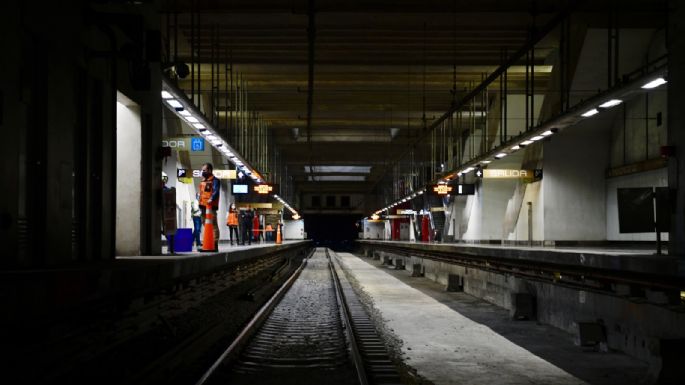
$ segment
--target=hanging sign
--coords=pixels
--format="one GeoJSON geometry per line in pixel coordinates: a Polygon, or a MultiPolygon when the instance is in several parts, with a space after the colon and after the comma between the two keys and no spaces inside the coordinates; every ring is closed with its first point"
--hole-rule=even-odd
{"type": "Polygon", "coordinates": [[[484,169],[483,172],[483,177],[489,179],[515,179],[534,180],[538,180],[542,179],[542,169],[523,169],[519,170],[513,169],[484,169]]]}
{"type": "Polygon", "coordinates": [[[271,193],[273,190],[273,186],[266,184],[259,184],[261,185],[257,185],[253,186],[253,189],[256,193],[264,195],[271,193]]]}
{"type": "MultiPolygon", "coordinates": [[[[215,177],[219,179],[229,179],[233,180],[236,179],[236,170],[224,170],[214,169],[212,172],[215,177]]],[[[202,176],[201,170],[192,170],[192,176],[195,178],[201,178],[202,176]]]]}
{"type": "Polygon", "coordinates": [[[475,193],[475,184],[458,184],[456,187],[456,191],[455,195],[474,195],[475,193]]]}
{"type": "Polygon", "coordinates": [[[447,195],[451,192],[453,188],[452,187],[445,184],[441,184],[433,187],[433,191],[439,195],[447,195]]]}

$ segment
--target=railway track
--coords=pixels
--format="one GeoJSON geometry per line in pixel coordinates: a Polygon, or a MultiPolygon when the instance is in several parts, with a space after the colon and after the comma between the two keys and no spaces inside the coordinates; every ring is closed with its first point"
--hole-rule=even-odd
{"type": "Polygon", "coordinates": [[[400,377],[372,323],[345,276],[337,272],[341,270],[334,254],[327,249],[318,248],[260,310],[239,335],[198,381],[196,385],[215,384],[354,384],[400,384],[400,377]]]}

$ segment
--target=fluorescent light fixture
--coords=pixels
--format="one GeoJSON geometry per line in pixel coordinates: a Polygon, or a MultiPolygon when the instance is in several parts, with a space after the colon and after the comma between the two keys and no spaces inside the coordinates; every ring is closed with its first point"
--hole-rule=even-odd
{"type": "Polygon", "coordinates": [[[608,108],[616,106],[622,103],[622,100],[616,99],[611,99],[599,105],[599,107],[604,108],[608,108]]]}
{"type": "Polygon", "coordinates": [[[520,143],[521,146],[525,146],[530,144],[534,142],[531,140],[527,140],[520,143]]]}
{"type": "Polygon", "coordinates": [[[512,151],[520,150],[518,149],[522,148],[518,145],[516,145],[512,147],[509,149],[512,151]]]}
{"type": "Polygon", "coordinates": [[[467,173],[468,173],[472,171],[474,169],[473,167],[469,167],[467,168],[462,172],[467,173]]]}
{"type": "Polygon", "coordinates": [[[187,118],[186,116],[186,120],[192,123],[199,123],[199,120],[196,118],[192,116],[188,116],[187,118]]]}
{"type": "Polygon", "coordinates": [[[424,193],[425,192],[422,190],[417,193],[420,195],[424,193]]]}
{"type": "Polygon", "coordinates": [[[172,99],[173,97],[174,96],[167,91],[163,90],[161,92],[161,97],[164,99],[172,99]]]}
{"type": "Polygon", "coordinates": [[[596,109],[592,109],[585,112],[586,113],[581,114],[581,116],[586,117],[590,117],[599,113],[600,112],[596,109]]]}
{"type": "Polygon", "coordinates": [[[307,180],[311,181],[365,181],[366,176],[354,175],[324,175],[322,176],[309,176],[307,180]]]}
{"type": "Polygon", "coordinates": [[[642,86],[643,89],[652,89],[664,84],[668,82],[663,78],[659,77],[659,78],[653,80],[647,83],[642,86]]]}
{"type": "Polygon", "coordinates": [[[371,166],[304,166],[305,172],[310,173],[363,173],[367,174],[370,173],[371,166]]]}
{"type": "Polygon", "coordinates": [[[183,108],[183,105],[175,99],[168,99],[166,100],[169,105],[175,108],[183,108]]]}
{"type": "Polygon", "coordinates": [[[185,117],[191,116],[191,113],[188,111],[184,109],[184,110],[179,111],[179,114],[185,117]]]}
{"type": "Polygon", "coordinates": [[[508,155],[507,154],[502,152],[503,153],[499,153],[494,156],[499,159],[504,157],[508,155]]]}
{"type": "Polygon", "coordinates": [[[199,123],[193,123],[193,126],[198,129],[204,129],[206,128],[203,124],[199,123]]]}
{"type": "Polygon", "coordinates": [[[491,160],[484,160],[479,163],[485,164],[488,164],[492,162],[491,160]]]}
{"type": "Polygon", "coordinates": [[[549,136],[553,134],[554,133],[550,130],[546,131],[540,134],[543,136],[549,136]]]}
{"type": "Polygon", "coordinates": [[[210,133],[211,134],[206,135],[206,139],[210,141],[216,140],[218,138],[215,135],[210,133]]]}
{"type": "Polygon", "coordinates": [[[531,138],[530,139],[530,140],[535,141],[536,141],[540,140],[544,138],[544,136],[538,135],[539,136],[535,136],[531,138]]]}

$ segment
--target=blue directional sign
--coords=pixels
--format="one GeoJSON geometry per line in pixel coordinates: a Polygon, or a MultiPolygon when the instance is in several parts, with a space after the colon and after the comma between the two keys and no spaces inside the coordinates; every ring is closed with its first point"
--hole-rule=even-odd
{"type": "Polygon", "coordinates": [[[204,139],[197,137],[192,137],[191,140],[191,151],[203,151],[205,150],[205,146],[204,139]]]}

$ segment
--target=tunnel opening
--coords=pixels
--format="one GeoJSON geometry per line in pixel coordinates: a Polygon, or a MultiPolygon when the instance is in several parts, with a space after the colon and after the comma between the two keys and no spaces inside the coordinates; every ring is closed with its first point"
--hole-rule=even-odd
{"type": "Polygon", "coordinates": [[[321,247],[328,247],[336,251],[352,251],[354,246],[354,242],[358,237],[359,227],[357,227],[358,220],[358,216],[352,215],[308,214],[305,219],[305,230],[309,239],[311,239],[316,246],[321,247]]]}

